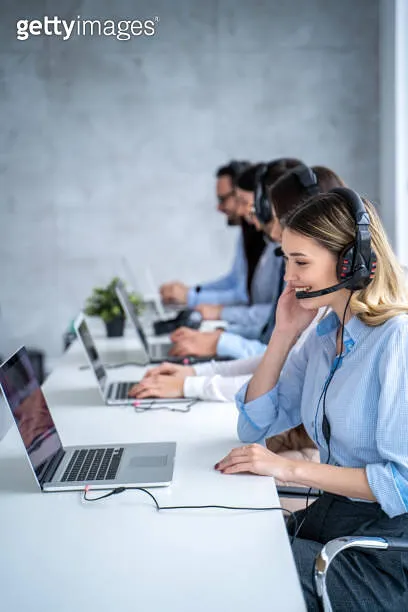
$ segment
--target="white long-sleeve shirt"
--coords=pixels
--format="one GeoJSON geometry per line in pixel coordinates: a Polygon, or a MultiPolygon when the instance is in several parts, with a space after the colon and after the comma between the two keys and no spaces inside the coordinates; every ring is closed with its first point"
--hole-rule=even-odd
{"type": "MultiPolygon", "coordinates": [[[[230,361],[213,361],[206,363],[198,364],[194,366],[195,376],[186,377],[184,381],[183,392],[184,396],[198,399],[214,401],[231,402],[235,400],[235,395],[240,389],[252,376],[261,361],[264,353],[245,359],[238,359],[230,361]]],[[[301,335],[296,345],[298,347],[302,344],[312,329],[314,329],[325,311],[325,309],[321,309],[307,329],[301,335]]],[[[267,347],[265,344],[265,351],[267,347]]]]}
{"type": "Polygon", "coordinates": [[[208,363],[198,364],[193,368],[197,376],[186,377],[184,384],[184,396],[197,398],[205,400],[229,402],[234,401],[235,395],[238,391],[251,377],[262,359],[263,355],[251,357],[252,358],[221,362],[212,361],[208,363]]]}

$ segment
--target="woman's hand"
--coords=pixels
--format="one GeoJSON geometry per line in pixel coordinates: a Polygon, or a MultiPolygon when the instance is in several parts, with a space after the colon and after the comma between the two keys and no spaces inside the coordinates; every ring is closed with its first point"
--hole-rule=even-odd
{"type": "Polygon", "coordinates": [[[175,364],[167,362],[163,362],[158,366],[151,369],[146,372],[143,378],[143,381],[150,378],[160,375],[174,376],[175,375],[184,379],[188,376],[196,376],[193,366],[187,366],[175,364]]]}
{"type": "Polygon", "coordinates": [[[136,399],[155,398],[178,398],[184,396],[183,390],[184,382],[184,378],[177,375],[169,376],[157,375],[157,376],[144,379],[138,384],[133,386],[128,395],[136,399]]]}
{"type": "Polygon", "coordinates": [[[275,331],[283,333],[293,335],[297,337],[309,326],[317,314],[318,309],[306,309],[301,305],[301,301],[297,299],[295,289],[289,280],[278,301],[276,317],[275,331]]]}
{"type": "Polygon", "coordinates": [[[233,449],[228,455],[215,465],[215,468],[225,474],[232,474],[246,472],[267,476],[272,476],[282,482],[287,482],[293,480],[293,472],[292,474],[293,461],[280,456],[268,450],[264,447],[258,444],[251,444],[233,449]]]}

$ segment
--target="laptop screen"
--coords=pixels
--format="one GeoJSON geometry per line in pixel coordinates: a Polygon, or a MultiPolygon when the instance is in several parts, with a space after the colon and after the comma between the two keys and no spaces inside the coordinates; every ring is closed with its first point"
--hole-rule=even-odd
{"type": "Polygon", "coordinates": [[[36,378],[26,350],[23,346],[0,367],[0,384],[6,401],[9,406],[24,444],[31,464],[38,481],[45,464],[63,449],[62,445],[40,386],[36,378]]]}
{"type": "Polygon", "coordinates": [[[91,366],[94,372],[102,391],[104,390],[107,378],[106,370],[99,356],[94,342],[85,319],[83,317],[79,324],[75,328],[80,339],[84,347],[91,366]]]}
{"type": "Polygon", "coordinates": [[[145,333],[136,313],[132,303],[129,298],[125,287],[122,281],[117,281],[115,288],[116,293],[120,303],[127,317],[131,320],[137,331],[139,335],[147,354],[149,354],[149,347],[145,333]]]}

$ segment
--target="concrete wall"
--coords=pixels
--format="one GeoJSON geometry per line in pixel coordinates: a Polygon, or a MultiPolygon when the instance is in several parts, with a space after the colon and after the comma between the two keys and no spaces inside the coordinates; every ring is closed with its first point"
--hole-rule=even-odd
{"type": "Polygon", "coordinates": [[[213,169],[233,156],[259,160],[288,155],[334,167],[350,185],[377,200],[378,194],[378,2],[374,0],[257,0],[250,3],[233,0],[166,0],[133,2],[129,0],[23,0],[18,3],[3,0],[0,7],[0,188],[0,258],[2,270],[0,301],[4,322],[0,354],[22,343],[43,347],[51,357],[61,352],[61,335],[94,284],[107,282],[115,273],[123,274],[120,259],[125,254],[145,287],[144,268],[148,261],[159,283],[177,276],[190,283],[215,277],[229,268],[237,230],[225,228],[223,219],[215,210],[213,169]],[[16,20],[46,16],[67,19],[148,19],[159,16],[155,36],[119,41],[112,37],[74,36],[65,42],[54,36],[36,36],[24,41],[16,40],[16,20]]]}

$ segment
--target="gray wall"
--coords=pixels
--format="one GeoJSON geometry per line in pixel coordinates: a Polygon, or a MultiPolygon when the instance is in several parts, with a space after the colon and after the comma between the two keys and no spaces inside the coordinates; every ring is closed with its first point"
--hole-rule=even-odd
{"type": "Polygon", "coordinates": [[[112,275],[123,272],[119,259],[125,254],[145,285],[143,270],[148,261],[159,282],[178,276],[187,282],[205,280],[226,271],[232,259],[236,230],[226,229],[222,217],[215,211],[213,171],[216,166],[234,156],[257,160],[289,155],[333,167],[351,185],[376,200],[378,195],[378,1],[370,0],[256,0],[251,3],[234,0],[144,0],[139,2],[96,0],[2,1],[0,9],[0,141],[0,173],[1,189],[0,218],[1,304],[5,337],[0,341],[0,354],[22,343],[44,347],[52,358],[61,352],[61,334],[95,283],[106,283],[112,275]],[[74,37],[67,41],[42,36],[19,42],[16,38],[16,19],[43,17],[129,19],[160,17],[155,37],[120,42],[112,38],[74,37]]]}

